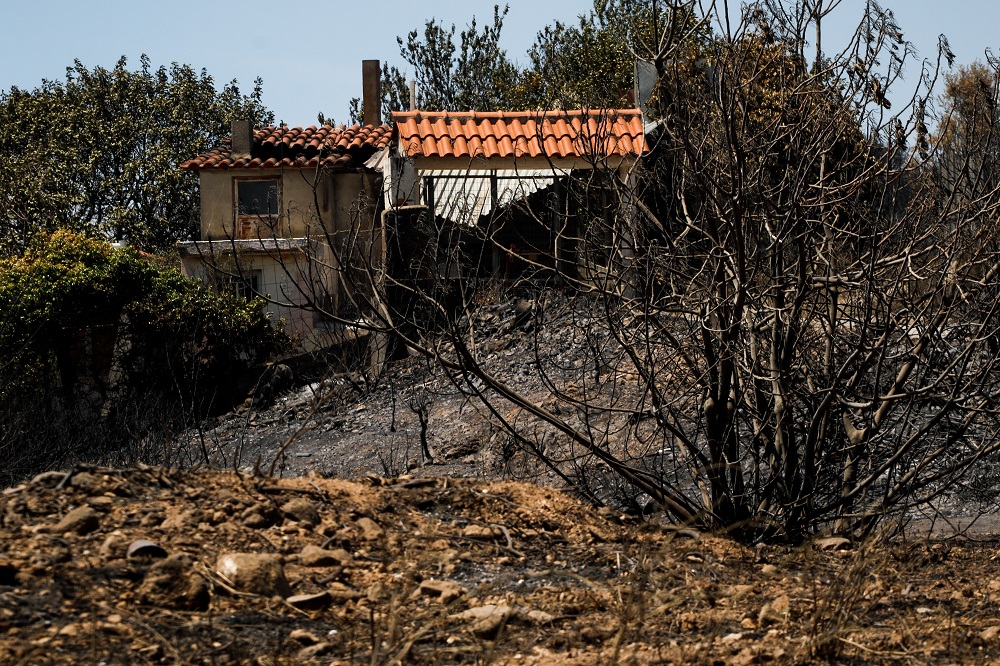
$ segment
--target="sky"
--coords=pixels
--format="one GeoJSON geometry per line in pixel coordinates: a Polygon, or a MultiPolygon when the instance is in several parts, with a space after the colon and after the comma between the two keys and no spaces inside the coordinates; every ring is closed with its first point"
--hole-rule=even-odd
{"type": "MultiPolygon", "coordinates": [[[[138,67],[140,54],[148,54],[154,66],[179,62],[206,69],[219,84],[236,79],[244,91],[250,91],[254,78],[263,78],[264,104],[275,113],[276,119],[290,125],[314,125],[319,111],[341,123],[348,120],[349,99],[361,95],[361,60],[375,58],[406,69],[395,40],[433,18],[462,30],[475,15],[479,24],[492,21],[493,0],[380,0],[373,2],[275,0],[227,0],[154,2],[149,0],[101,0],[94,2],[55,0],[0,0],[0,13],[4,18],[4,34],[0,44],[0,89],[37,87],[44,79],[61,79],[76,58],[88,67],[113,67],[121,55],[127,57],[131,66],[138,67]]],[[[946,34],[960,64],[983,58],[987,47],[1000,51],[1000,3],[995,0],[884,0],[883,5],[893,10],[904,33],[922,58],[934,58],[939,34],[946,34]]],[[[538,30],[555,20],[570,22],[593,6],[589,0],[510,0],[501,43],[513,59],[523,62],[538,30]]],[[[859,18],[865,0],[844,0],[826,25],[824,39],[828,46],[845,39],[859,18]]],[[[920,72],[911,64],[912,79],[920,72]]]]}

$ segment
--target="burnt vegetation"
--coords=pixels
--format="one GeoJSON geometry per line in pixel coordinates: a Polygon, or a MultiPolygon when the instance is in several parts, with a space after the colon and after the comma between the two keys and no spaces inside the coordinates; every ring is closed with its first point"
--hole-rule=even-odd
{"type": "MultiPolygon", "coordinates": [[[[421,205],[386,206],[379,195],[354,209],[353,228],[328,231],[317,199],[309,241],[326,249],[310,264],[285,264],[287,278],[337,273],[336,294],[310,278],[300,306],[354,336],[336,359],[339,369],[364,366],[370,375],[340,373],[362,396],[384,385],[388,364],[414,356],[425,360],[427,386],[449,384],[496,430],[504,473],[540,471],[594,503],[639,512],[662,511],[670,521],[732,535],[745,542],[801,541],[822,530],[861,538],[955,494],[993,498],[998,438],[998,281],[996,145],[997,62],[944,74],[953,57],[943,40],[936,59],[917,62],[891,12],[869,2],[847,42],[827,45],[822,30],[838,0],[752,3],[732,22],[695,2],[599,2],[577,27],[558,26],[541,33],[528,68],[518,69],[497,46],[504,13],[481,33],[471,24],[457,50],[449,32],[433,22],[401,44],[401,54],[415,69],[427,109],[475,103],[483,109],[585,107],[598,128],[623,102],[621,81],[591,76],[574,89],[581,54],[570,45],[590,43],[596,69],[641,59],[657,76],[645,100],[645,145],[634,162],[610,159],[602,135],[577,139],[587,168],[527,168],[515,160],[512,195],[470,159],[461,178],[489,180],[494,206],[440,209],[446,177],[426,176],[421,205]],[[533,390],[494,363],[499,339],[516,334],[529,355],[533,390]],[[503,90],[485,101],[467,94],[485,55],[491,64],[489,90],[503,90]],[[909,100],[895,96],[904,65],[918,82],[909,100]]],[[[420,458],[435,462],[430,394],[423,384],[398,404],[418,418],[420,458]]],[[[401,109],[403,75],[390,67],[382,71],[386,104],[401,109]]],[[[331,394],[319,388],[311,419],[331,394]]],[[[230,275],[244,276],[236,255],[230,275]]],[[[388,475],[391,456],[379,456],[388,475]]]]}
{"type": "Polygon", "coordinates": [[[738,22],[717,24],[692,3],[609,3],[601,14],[656,71],[644,157],[627,168],[609,162],[593,141],[589,169],[550,174],[556,183],[471,220],[444,216],[431,207],[385,211],[386,235],[418,234],[405,262],[369,263],[352,259],[372,255],[341,244],[338,262],[373,339],[424,358],[510,434],[508,442],[596,502],[657,508],[677,522],[729,533],[743,540],[801,540],[820,529],[862,537],[918,506],[932,505],[973,477],[978,490],[989,484],[997,449],[997,256],[993,235],[998,200],[988,150],[967,149],[993,131],[997,80],[992,64],[967,74],[980,80],[962,93],[958,73],[941,99],[932,95],[951,52],[942,40],[938,60],[916,62],[891,12],[869,3],[848,43],[827,46],[821,27],[838,3],[818,1],[754,4],[738,22]],[[541,402],[492,369],[478,310],[501,297],[525,303],[510,325],[535,336],[533,370],[549,395],[541,402]],[[574,331],[575,359],[569,368],[546,342],[553,330],[574,331]],[[920,84],[910,100],[889,102],[904,65],[920,72],[920,84]]]}

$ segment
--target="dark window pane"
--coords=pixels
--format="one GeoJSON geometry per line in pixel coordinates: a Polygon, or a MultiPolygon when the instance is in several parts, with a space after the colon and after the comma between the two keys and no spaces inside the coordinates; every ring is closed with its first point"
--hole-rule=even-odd
{"type": "Polygon", "coordinates": [[[237,187],[238,191],[238,214],[242,216],[277,216],[279,207],[278,196],[278,181],[238,181],[237,187]]]}

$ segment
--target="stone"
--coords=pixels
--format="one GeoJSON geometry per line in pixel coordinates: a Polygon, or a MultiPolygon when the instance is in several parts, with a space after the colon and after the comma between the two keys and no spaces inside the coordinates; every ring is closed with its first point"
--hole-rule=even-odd
{"type": "Polygon", "coordinates": [[[66,472],[54,471],[48,471],[36,475],[31,481],[31,485],[44,487],[47,488],[54,488],[60,484],[66,476],[66,472]]]}
{"type": "Polygon", "coordinates": [[[106,485],[105,481],[99,476],[86,472],[79,472],[71,477],[69,485],[87,494],[98,494],[104,492],[106,485]]]}
{"type": "Polygon", "coordinates": [[[341,602],[352,601],[356,601],[366,597],[366,594],[352,588],[342,583],[336,582],[330,584],[327,591],[335,601],[341,602]]]}
{"type": "Polygon", "coordinates": [[[81,628],[79,624],[75,623],[71,623],[66,625],[59,629],[57,635],[61,636],[72,637],[77,637],[80,633],[81,628]]]}
{"type": "Polygon", "coordinates": [[[270,597],[277,596],[285,598],[292,594],[285,574],[282,559],[278,555],[251,553],[228,553],[220,556],[216,564],[216,571],[232,584],[236,590],[270,597]]]}
{"type": "Polygon", "coordinates": [[[786,595],[781,595],[763,606],[759,612],[757,622],[759,626],[767,626],[785,621],[787,618],[790,607],[790,598],[786,595]]]}
{"type": "Polygon", "coordinates": [[[833,536],[831,537],[821,538],[817,539],[813,542],[814,546],[820,550],[827,551],[849,550],[851,546],[851,542],[848,538],[833,536]]]}
{"type": "Polygon", "coordinates": [[[244,526],[257,529],[265,529],[281,522],[281,515],[272,504],[258,503],[244,510],[241,516],[241,521],[244,526]]]}
{"type": "Polygon", "coordinates": [[[50,531],[59,534],[69,532],[81,535],[88,534],[98,529],[100,525],[100,516],[94,509],[89,506],[80,506],[66,514],[57,524],[50,528],[50,531]]]}
{"type": "Polygon", "coordinates": [[[485,541],[490,541],[494,539],[494,533],[491,527],[473,524],[465,527],[462,532],[462,536],[468,538],[485,541]]]}
{"type": "Polygon", "coordinates": [[[332,597],[326,590],[318,593],[294,595],[287,598],[285,602],[301,610],[310,611],[322,610],[328,606],[334,601],[332,597]]]}
{"type": "Polygon", "coordinates": [[[349,566],[354,558],[344,549],[326,550],[314,545],[308,545],[304,547],[299,555],[299,563],[304,566],[311,567],[349,566]]]}
{"type": "Polygon", "coordinates": [[[209,587],[204,578],[195,571],[189,557],[183,554],[176,554],[158,562],[151,567],[137,593],[138,600],[141,604],[181,610],[201,611],[208,608],[210,597],[209,587]]]}
{"type": "Polygon", "coordinates": [[[306,647],[305,647],[298,651],[296,658],[303,661],[328,654],[333,650],[333,645],[327,642],[320,642],[306,647]]]}
{"type": "Polygon", "coordinates": [[[980,638],[985,642],[991,642],[995,641],[1000,633],[1000,625],[995,625],[988,627],[981,632],[980,633],[980,638]]]}
{"type": "Polygon", "coordinates": [[[442,603],[447,604],[464,595],[464,590],[460,585],[452,581],[426,580],[420,584],[419,590],[422,595],[438,598],[442,603]]]}
{"type": "Polygon", "coordinates": [[[314,645],[320,642],[320,639],[310,631],[302,629],[295,629],[288,635],[288,640],[298,643],[301,645],[306,646],[314,645]]]}
{"type": "Polygon", "coordinates": [[[496,638],[500,631],[513,613],[513,609],[509,605],[485,605],[472,608],[453,616],[468,622],[470,631],[479,638],[489,640],[496,638]]]}
{"type": "Polygon", "coordinates": [[[152,541],[139,539],[132,542],[128,547],[126,551],[126,558],[130,560],[141,560],[162,559],[168,556],[167,551],[152,541]]]}
{"type": "Polygon", "coordinates": [[[529,610],[524,614],[526,618],[535,624],[550,624],[555,620],[555,616],[544,611],[538,610],[529,610]]]}
{"type": "Polygon", "coordinates": [[[384,534],[383,529],[373,520],[367,517],[363,517],[357,520],[357,524],[362,530],[362,538],[367,541],[373,541],[381,539],[384,534]]]}
{"type": "Polygon", "coordinates": [[[319,513],[313,503],[303,498],[295,498],[290,500],[280,507],[283,514],[294,519],[299,522],[313,526],[318,525],[321,521],[319,513]]]}
{"type": "Polygon", "coordinates": [[[124,558],[127,553],[127,547],[122,538],[120,533],[113,533],[106,538],[99,548],[98,553],[102,558],[109,559],[117,559],[124,558]]]}

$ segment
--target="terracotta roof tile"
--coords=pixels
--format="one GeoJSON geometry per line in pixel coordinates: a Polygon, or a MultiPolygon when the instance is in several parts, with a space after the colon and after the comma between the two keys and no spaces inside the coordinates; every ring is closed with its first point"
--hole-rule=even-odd
{"type": "Polygon", "coordinates": [[[183,169],[214,169],[304,167],[313,168],[318,166],[343,168],[360,167],[372,154],[388,145],[393,132],[389,125],[384,124],[380,126],[324,127],[267,127],[255,131],[251,159],[234,159],[231,155],[229,140],[207,152],[181,164],[183,169]]]}
{"type": "Polygon", "coordinates": [[[636,109],[623,110],[494,112],[428,112],[414,111],[393,113],[396,134],[407,156],[451,157],[455,156],[508,157],[601,157],[640,154],[649,150],[645,143],[641,113],[636,109]]]}

